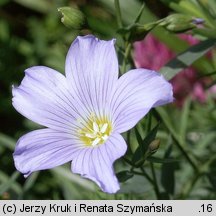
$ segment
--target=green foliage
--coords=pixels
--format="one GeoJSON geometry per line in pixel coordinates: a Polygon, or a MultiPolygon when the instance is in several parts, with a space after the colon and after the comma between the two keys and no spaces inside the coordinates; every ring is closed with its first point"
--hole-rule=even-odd
{"type": "Polygon", "coordinates": [[[168,79],[169,80],[184,69],[188,67],[194,63],[192,62],[194,62],[205,54],[215,46],[216,40],[214,39],[209,39],[200,43],[189,48],[182,53],[180,53],[177,57],[173,59],[159,71],[168,79]]]}
{"type": "Polygon", "coordinates": [[[128,180],[134,176],[134,174],[129,171],[125,170],[126,171],[122,171],[116,174],[117,178],[118,178],[119,182],[124,182],[128,180]]]}
{"type": "Polygon", "coordinates": [[[135,128],[136,137],[139,144],[139,146],[138,147],[134,153],[132,160],[132,162],[136,167],[142,166],[142,165],[147,157],[152,154],[152,152],[150,146],[154,140],[156,136],[157,131],[159,126],[159,124],[157,124],[148,134],[143,141],[137,129],[135,128]]]}

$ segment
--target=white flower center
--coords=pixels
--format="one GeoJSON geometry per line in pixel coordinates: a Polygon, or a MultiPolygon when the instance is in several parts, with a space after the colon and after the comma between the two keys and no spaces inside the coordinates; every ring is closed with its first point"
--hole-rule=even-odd
{"type": "Polygon", "coordinates": [[[94,146],[98,145],[98,144],[102,143],[107,140],[108,136],[108,130],[107,132],[108,127],[108,123],[101,124],[99,125],[95,122],[93,122],[92,128],[93,129],[89,131],[92,133],[86,133],[85,135],[86,137],[91,139],[91,145],[94,146]]]}
{"type": "Polygon", "coordinates": [[[89,122],[87,123],[85,127],[79,130],[79,136],[82,141],[88,146],[92,146],[94,147],[104,143],[108,138],[112,130],[111,124],[109,120],[106,119],[108,118],[98,119],[93,115],[92,115],[89,122]]]}

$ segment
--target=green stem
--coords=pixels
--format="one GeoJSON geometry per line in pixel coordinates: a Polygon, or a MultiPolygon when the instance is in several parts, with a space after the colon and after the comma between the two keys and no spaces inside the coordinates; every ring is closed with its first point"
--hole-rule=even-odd
{"type": "Polygon", "coordinates": [[[126,138],[128,146],[128,154],[133,154],[133,151],[132,151],[130,139],[131,139],[131,130],[129,130],[126,135],[126,138]]]}
{"type": "Polygon", "coordinates": [[[183,155],[187,160],[193,168],[197,174],[198,172],[199,174],[199,169],[189,156],[184,148],[180,143],[176,137],[172,134],[172,138],[174,139],[176,145],[182,153],[183,155]]]}
{"type": "Polygon", "coordinates": [[[152,178],[151,180],[151,178],[146,172],[142,166],[140,169],[142,172],[140,172],[134,171],[134,167],[135,168],[133,164],[132,165],[131,161],[124,157],[123,158],[127,164],[128,162],[129,166],[130,164],[131,166],[130,172],[136,175],[138,175],[146,177],[146,178],[154,187],[154,182],[152,178]]]}
{"type": "Polygon", "coordinates": [[[0,195],[7,191],[7,190],[11,188],[14,183],[18,178],[20,175],[21,174],[17,171],[15,171],[12,175],[8,180],[8,181],[1,184],[0,189],[0,195]]]}
{"type": "Polygon", "coordinates": [[[125,73],[126,71],[127,58],[129,57],[132,47],[132,44],[128,42],[126,42],[126,44],[125,48],[126,46],[125,50],[123,62],[122,69],[122,73],[125,73]]]}
{"type": "Polygon", "coordinates": [[[121,12],[120,7],[119,0],[115,0],[114,3],[115,3],[116,15],[118,27],[121,28],[123,27],[122,20],[121,12]]]}
{"type": "Polygon", "coordinates": [[[142,172],[142,175],[146,177],[149,182],[153,185],[154,185],[154,182],[152,178],[151,180],[151,178],[146,172],[143,167],[140,168],[142,172]]]}
{"type": "Polygon", "coordinates": [[[179,139],[178,135],[175,131],[173,127],[170,126],[170,122],[168,120],[169,118],[166,112],[165,113],[162,109],[159,109],[155,110],[158,115],[159,113],[159,115],[168,131],[169,131],[172,137],[175,142],[174,142],[183,155],[187,160],[192,167],[196,173],[199,172],[199,169],[189,156],[187,153],[188,152],[184,149],[183,145],[179,139]]]}
{"type": "Polygon", "coordinates": [[[201,176],[205,175],[205,174],[208,169],[208,168],[211,164],[212,163],[216,160],[216,155],[215,155],[212,157],[200,167],[200,171],[197,173],[196,174],[196,175],[192,177],[192,180],[188,182],[187,180],[187,182],[184,186],[182,191],[179,197],[181,198],[179,199],[183,199],[187,198],[190,193],[194,187],[197,181],[201,176]]]}
{"type": "Polygon", "coordinates": [[[152,115],[151,110],[148,115],[147,122],[147,132],[148,134],[151,130],[152,120],[152,115]]]}
{"type": "Polygon", "coordinates": [[[134,165],[130,160],[125,157],[123,157],[124,161],[130,165],[130,167],[131,165],[133,169],[134,165]]]}
{"type": "Polygon", "coordinates": [[[154,166],[154,164],[150,162],[150,165],[153,178],[154,187],[157,198],[158,199],[160,199],[160,193],[158,185],[156,176],[154,166]]]}
{"type": "Polygon", "coordinates": [[[204,175],[200,173],[198,173],[192,177],[192,180],[187,182],[183,187],[183,189],[179,197],[179,199],[183,199],[187,198],[195,185],[200,176],[204,175]]]}

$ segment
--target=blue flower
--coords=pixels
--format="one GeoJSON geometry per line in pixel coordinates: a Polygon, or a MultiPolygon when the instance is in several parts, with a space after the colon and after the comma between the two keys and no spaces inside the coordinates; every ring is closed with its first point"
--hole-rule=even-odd
{"type": "Polygon", "coordinates": [[[25,71],[25,76],[20,86],[13,88],[13,105],[17,111],[29,119],[37,123],[46,127],[46,128],[33,131],[21,137],[17,143],[14,154],[15,167],[26,176],[30,175],[34,171],[49,169],[63,164],[72,161],[72,171],[94,181],[104,192],[115,193],[120,187],[113,168],[114,161],[126,153],[127,146],[123,138],[120,134],[134,127],[139,120],[145,116],[152,107],[162,105],[173,101],[173,94],[171,85],[160,75],[156,72],[144,69],[138,69],[129,71],[118,79],[118,63],[114,46],[114,40],[108,41],[99,40],[93,36],[85,36],[83,37],[77,37],[72,44],[66,57],[65,76],[55,70],[42,66],[31,67],[25,71]]]}

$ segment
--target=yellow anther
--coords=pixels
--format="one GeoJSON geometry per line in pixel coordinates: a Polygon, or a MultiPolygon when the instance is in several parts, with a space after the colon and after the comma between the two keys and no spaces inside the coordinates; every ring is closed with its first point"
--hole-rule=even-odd
{"type": "Polygon", "coordinates": [[[99,132],[99,127],[97,123],[95,122],[93,122],[93,129],[95,132],[99,132]]]}
{"type": "Polygon", "coordinates": [[[105,133],[104,137],[103,135],[102,138],[105,142],[108,138],[108,137],[105,133]]]}
{"type": "Polygon", "coordinates": [[[96,134],[92,134],[86,133],[85,136],[89,138],[95,138],[96,136],[96,134]]]}
{"type": "Polygon", "coordinates": [[[102,118],[98,118],[92,113],[90,116],[89,121],[88,121],[82,126],[86,126],[78,130],[80,139],[84,142],[85,145],[90,146],[97,146],[104,143],[108,138],[111,133],[112,129],[111,122],[106,118],[105,117],[101,119],[102,118]]]}
{"type": "Polygon", "coordinates": [[[100,129],[101,134],[102,133],[105,133],[107,129],[108,125],[106,122],[104,125],[103,123],[103,125],[100,129]]]}
{"type": "Polygon", "coordinates": [[[92,141],[92,146],[95,146],[100,143],[101,139],[97,137],[98,138],[94,139],[93,143],[92,141]]]}

